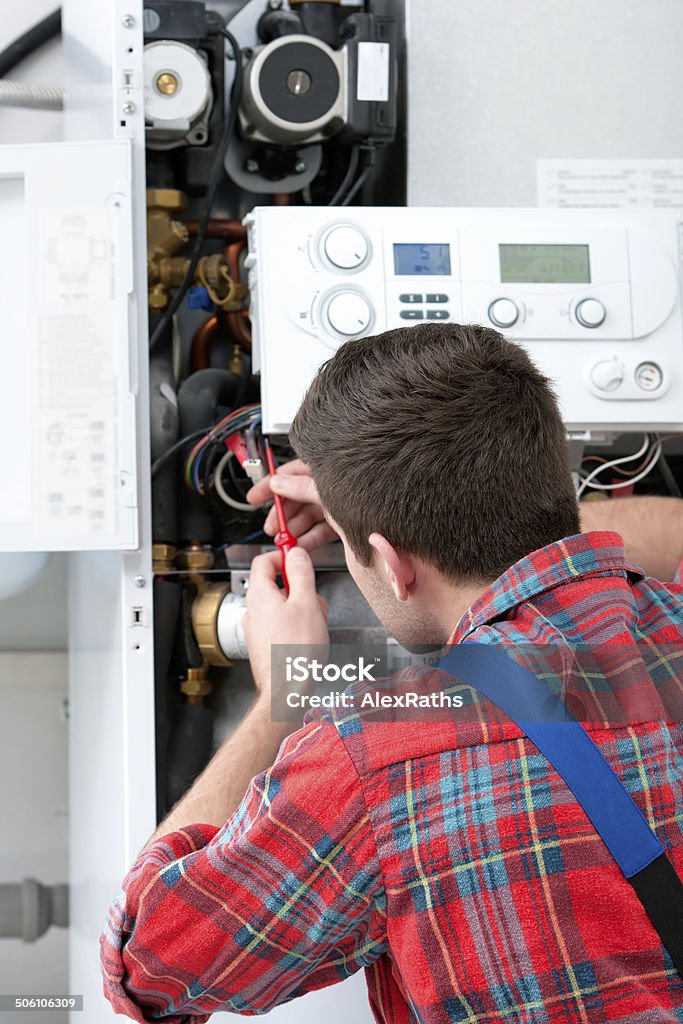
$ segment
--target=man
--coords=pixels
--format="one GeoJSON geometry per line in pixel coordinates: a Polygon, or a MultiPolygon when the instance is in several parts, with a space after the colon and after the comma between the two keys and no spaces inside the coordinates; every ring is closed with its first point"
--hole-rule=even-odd
{"type": "MultiPolygon", "coordinates": [[[[434,323],[347,343],[320,371],[293,424],[291,441],[300,459],[269,483],[289,498],[290,525],[304,543],[288,555],[289,597],[277,586],[280,553],[263,555],[252,564],[246,632],[258,695],[252,710],[141,854],[112,910],[102,943],[106,991],[115,1008],[138,1020],[203,1021],[216,1009],[253,1014],[366,968],[370,1003],[379,1022],[555,1022],[665,1024],[683,1021],[683,983],[633,891],[566,785],[521,730],[508,720],[388,724],[353,715],[318,713],[284,742],[272,767],[248,781],[269,764],[287,731],[269,720],[271,644],[326,643],[325,610],[316,595],[308,548],[337,534],[343,541],[350,572],[389,632],[404,644],[463,642],[540,645],[568,653],[578,644],[623,643],[632,664],[641,656],[634,638],[675,651],[683,634],[682,588],[648,580],[625,560],[621,537],[611,532],[581,534],[561,419],[550,387],[522,349],[486,328],[434,323]]],[[[682,725],[661,721],[590,729],[594,740],[664,843],[679,874],[683,874],[682,725]]],[[[263,501],[269,484],[255,487],[251,500],[263,501]]],[[[668,677],[678,680],[674,653],[668,677]]]]}

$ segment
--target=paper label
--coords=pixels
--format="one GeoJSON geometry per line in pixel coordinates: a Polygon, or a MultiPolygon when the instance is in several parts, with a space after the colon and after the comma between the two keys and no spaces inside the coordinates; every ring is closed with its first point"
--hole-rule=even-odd
{"type": "Polygon", "coordinates": [[[660,208],[683,208],[683,159],[575,159],[542,159],[537,162],[537,199],[539,207],[582,208],[602,207],[607,208],[641,207],[660,208]]]}
{"type": "Polygon", "coordinates": [[[358,61],[357,100],[362,101],[371,101],[386,102],[389,98],[390,57],[390,46],[386,43],[363,42],[358,45],[358,61]]]}
{"type": "Polygon", "coordinates": [[[119,457],[120,324],[116,296],[116,254],[112,210],[80,211],[46,212],[41,216],[39,249],[41,277],[34,372],[35,386],[33,424],[35,451],[33,484],[38,522],[52,533],[112,534],[117,531],[120,500],[119,457]]]}

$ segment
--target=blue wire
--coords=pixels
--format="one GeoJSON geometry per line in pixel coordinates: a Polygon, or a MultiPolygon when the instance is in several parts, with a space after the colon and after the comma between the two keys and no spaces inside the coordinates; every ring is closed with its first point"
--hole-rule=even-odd
{"type": "MultiPolygon", "coordinates": [[[[262,417],[260,416],[254,420],[248,431],[247,438],[247,447],[249,448],[250,443],[253,439],[253,433],[255,429],[262,421],[262,417]]],[[[251,451],[249,454],[251,455],[251,451]]]]}

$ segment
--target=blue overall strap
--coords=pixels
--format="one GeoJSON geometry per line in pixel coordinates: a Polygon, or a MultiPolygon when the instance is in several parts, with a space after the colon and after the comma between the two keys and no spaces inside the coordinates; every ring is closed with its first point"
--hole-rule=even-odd
{"type": "Polygon", "coordinates": [[[539,678],[493,645],[471,642],[452,646],[438,664],[438,668],[460,680],[487,698],[517,724],[553,766],[572,792],[606,845],[624,875],[631,883],[679,971],[683,975],[683,885],[665,854],[665,849],[620,780],[582,726],[539,678]]]}

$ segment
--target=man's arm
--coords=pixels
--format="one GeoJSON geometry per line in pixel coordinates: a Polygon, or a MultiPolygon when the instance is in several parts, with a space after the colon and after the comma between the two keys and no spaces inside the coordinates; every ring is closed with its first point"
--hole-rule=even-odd
{"type": "Polygon", "coordinates": [[[582,531],[597,530],[611,530],[620,534],[624,540],[627,559],[643,568],[647,576],[667,581],[673,580],[683,559],[683,501],[676,498],[644,496],[580,503],[582,531]]]}
{"type": "Polygon", "coordinates": [[[289,597],[277,586],[276,579],[281,563],[281,553],[273,552],[254,559],[251,569],[244,627],[257,694],[256,702],[232,735],[218,751],[206,769],[157,829],[150,842],[195,822],[221,827],[239,805],[252,778],[271,765],[282,742],[292,730],[292,725],[273,722],[271,718],[271,684],[270,661],[272,645],[286,643],[327,645],[328,637],[325,608],[316,594],[314,571],[309,556],[302,550],[295,549],[286,559],[290,590],[289,597]]]}
{"type": "Polygon", "coordinates": [[[252,781],[239,808],[223,827],[190,825],[150,843],[132,868],[112,909],[101,942],[105,993],[116,1011],[142,1023],[162,1020],[172,1024],[206,1023],[213,1012],[262,1013],[305,992],[338,982],[377,959],[387,950],[386,902],[378,856],[358,776],[334,724],[316,720],[287,738],[273,767],[252,781]]]}
{"type": "Polygon", "coordinates": [[[313,567],[304,550],[288,554],[289,597],[276,586],[280,552],[262,556],[252,564],[245,630],[259,695],[250,713],[186,796],[169,815],[131,869],[112,908],[101,942],[105,993],[116,1011],[140,1022],[165,1020],[172,1024],[207,1021],[214,1011],[257,1014],[309,990],[338,982],[378,958],[387,949],[385,897],[375,843],[358,774],[334,725],[327,721],[312,722],[286,739],[272,768],[245,783],[267,761],[288,728],[270,722],[270,647],[272,643],[327,643],[325,607],[316,594],[313,567]]]}

